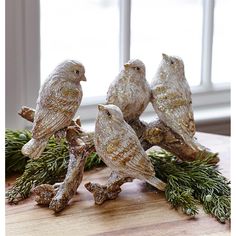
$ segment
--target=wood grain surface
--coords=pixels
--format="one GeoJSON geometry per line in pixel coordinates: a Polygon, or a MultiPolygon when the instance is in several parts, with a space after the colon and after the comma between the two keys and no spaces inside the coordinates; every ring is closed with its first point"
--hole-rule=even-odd
{"type": "MultiPolygon", "coordinates": [[[[167,236],[193,235],[206,236],[223,236],[230,235],[230,224],[221,224],[211,217],[205,214],[202,209],[195,218],[191,218],[171,208],[166,201],[163,193],[150,190],[146,186],[146,184],[138,180],[131,183],[127,183],[122,186],[122,191],[116,200],[108,201],[99,206],[94,204],[92,195],[85,189],[84,184],[89,181],[103,183],[105,182],[110,172],[109,168],[99,168],[85,173],[83,181],[77,191],[79,193],[74,196],[67,208],[59,214],[55,214],[46,207],[37,206],[32,197],[16,205],[10,205],[6,203],[6,236],[20,236],[25,235],[29,236],[64,235],[77,235],[81,236],[92,235],[104,235],[125,236],[129,235],[144,236],[150,235],[167,236]]],[[[219,152],[221,160],[220,165],[221,172],[228,178],[230,178],[230,138],[225,136],[198,133],[197,136],[200,143],[212,149],[212,151],[219,152]]],[[[5,181],[8,188],[15,180],[10,178],[5,181]]]]}

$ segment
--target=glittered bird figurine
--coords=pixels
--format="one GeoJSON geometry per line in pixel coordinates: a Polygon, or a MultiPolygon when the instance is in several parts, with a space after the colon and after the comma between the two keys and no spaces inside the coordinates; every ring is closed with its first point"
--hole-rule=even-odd
{"type": "Polygon", "coordinates": [[[45,148],[47,144],[49,138],[56,132],[64,128],[69,125],[77,110],[81,102],[82,96],[82,89],[79,81],[86,81],[85,73],[85,69],[83,65],[79,62],[72,60],[67,60],[58,65],[52,73],[48,77],[40,89],[39,94],[37,101],[33,125],[32,132],[32,139],[22,147],[22,154],[31,158],[35,159],[39,157],[45,148]]]}
{"type": "Polygon", "coordinates": [[[134,59],[129,61],[124,65],[124,69],[120,72],[116,78],[111,84],[108,90],[107,95],[107,99],[106,97],[107,104],[113,104],[119,107],[123,113],[124,119],[128,122],[138,118],[143,112],[147,106],[150,100],[150,88],[148,83],[145,77],[145,66],[142,60],[134,59]]]}
{"type": "Polygon", "coordinates": [[[98,154],[102,159],[106,165],[112,169],[118,176],[136,178],[147,182],[160,190],[164,190],[166,184],[157,178],[155,177],[155,173],[154,168],[148,156],[143,149],[137,136],[134,130],[127,124],[119,107],[109,104],[111,105],[98,105],[99,112],[96,120],[95,131],[95,147],[98,154]]]}
{"type": "Polygon", "coordinates": [[[185,77],[184,65],[183,60],[178,57],[169,56],[165,54],[162,54],[163,58],[161,62],[158,70],[152,81],[151,86],[152,96],[151,101],[155,111],[161,121],[162,121],[175,132],[181,136],[187,144],[189,144],[193,149],[197,148],[196,143],[193,137],[195,133],[195,125],[193,113],[192,104],[191,93],[189,85],[185,77]]]}

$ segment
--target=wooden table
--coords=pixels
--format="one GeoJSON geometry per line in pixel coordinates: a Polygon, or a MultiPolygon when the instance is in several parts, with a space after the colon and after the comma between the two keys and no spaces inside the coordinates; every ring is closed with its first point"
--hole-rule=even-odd
{"type": "MultiPolygon", "coordinates": [[[[163,193],[150,191],[146,188],[144,183],[138,180],[131,183],[126,183],[122,188],[123,190],[116,200],[105,202],[102,206],[95,205],[91,194],[85,189],[84,184],[89,181],[103,183],[110,172],[108,168],[102,168],[86,172],[82,183],[78,190],[78,194],[72,198],[69,206],[57,216],[49,208],[37,206],[32,197],[16,205],[10,205],[6,204],[6,236],[19,236],[26,235],[30,236],[63,235],[77,235],[81,236],[90,235],[134,235],[138,236],[155,235],[175,236],[180,235],[194,235],[221,236],[230,235],[230,228],[229,224],[221,224],[213,218],[208,216],[201,210],[195,218],[191,218],[171,208],[165,199],[163,193]]],[[[219,153],[221,158],[220,167],[224,175],[229,178],[230,174],[230,138],[225,136],[200,133],[197,134],[199,142],[219,153]]],[[[7,184],[12,183],[12,180],[7,180],[7,184]]]]}

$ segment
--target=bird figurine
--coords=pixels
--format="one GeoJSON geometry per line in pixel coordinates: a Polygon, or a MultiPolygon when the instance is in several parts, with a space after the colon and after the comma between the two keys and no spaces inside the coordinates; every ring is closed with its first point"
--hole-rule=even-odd
{"type": "Polygon", "coordinates": [[[185,77],[184,64],[181,58],[162,54],[162,58],[163,57],[157,72],[152,81],[150,86],[152,94],[151,96],[151,100],[153,107],[159,118],[162,121],[175,132],[183,138],[185,142],[195,149],[197,148],[196,143],[193,137],[195,133],[195,125],[193,113],[192,104],[191,93],[189,85],[185,77]]]}
{"type": "Polygon", "coordinates": [[[39,94],[37,101],[33,125],[32,132],[32,137],[30,141],[25,144],[22,148],[22,154],[29,157],[33,159],[38,159],[45,148],[50,137],[56,132],[68,126],[71,122],[81,102],[82,97],[83,93],[81,88],[80,81],[86,81],[85,73],[85,69],[82,63],[78,62],[74,60],[66,60],[57,66],[54,71],[50,74],[40,89],[39,94]]]}
{"type": "Polygon", "coordinates": [[[96,120],[94,141],[97,153],[108,167],[110,167],[118,176],[123,177],[127,177],[136,178],[147,182],[158,189],[164,191],[166,184],[160,180],[155,176],[154,168],[148,156],[142,147],[138,138],[135,132],[127,122],[124,119],[122,112],[118,106],[110,104],[108,105],[98,105],[99,112],[96,120]]]}
{"type": "Polygon", "coordinates": [[[143,112],[147,106],[150,100],[150,96],[151,94],[149,85],[145,77],[145,65],[141,60],[137,59],[133,59],[127,62],[129,63],[124,64],[124,69],[120,72],[116,78],[111,84],[108,90],[106,100],[107,104],[113,104],[119,107],[124,115],[124,119],[128,122],[137,119],[143,112]]]}

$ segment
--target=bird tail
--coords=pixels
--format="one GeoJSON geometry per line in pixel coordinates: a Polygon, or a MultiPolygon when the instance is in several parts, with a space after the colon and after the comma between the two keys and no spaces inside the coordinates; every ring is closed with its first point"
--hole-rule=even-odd
{"type": "Polygon", "coordinates": [[[202,145],[197,141],[195,137],[184,136],[183,138],[186,143],[187,144],[193,149],[195,150],[199,150],[204,151],[202,150],[207,150],[207,148],[202,145]]]}
{"type": "Polygon", "coordinates": [[[166,183],[165,183],[156,177],[154,176],[153,176],[148,179],[146,179],[147,182],[156,188],[162,191],[164,191],[166,186],[166,183]]]}
{"type": "Polygon", "coordinates": [[[41,154],[44,150],[47,144],[48,140],[49,139],[40,139],[38,140],[33,138],[22,147],[21,151],[24,156],[27,156],[33,159],[35,159],[39,158],[41,154]]]}

